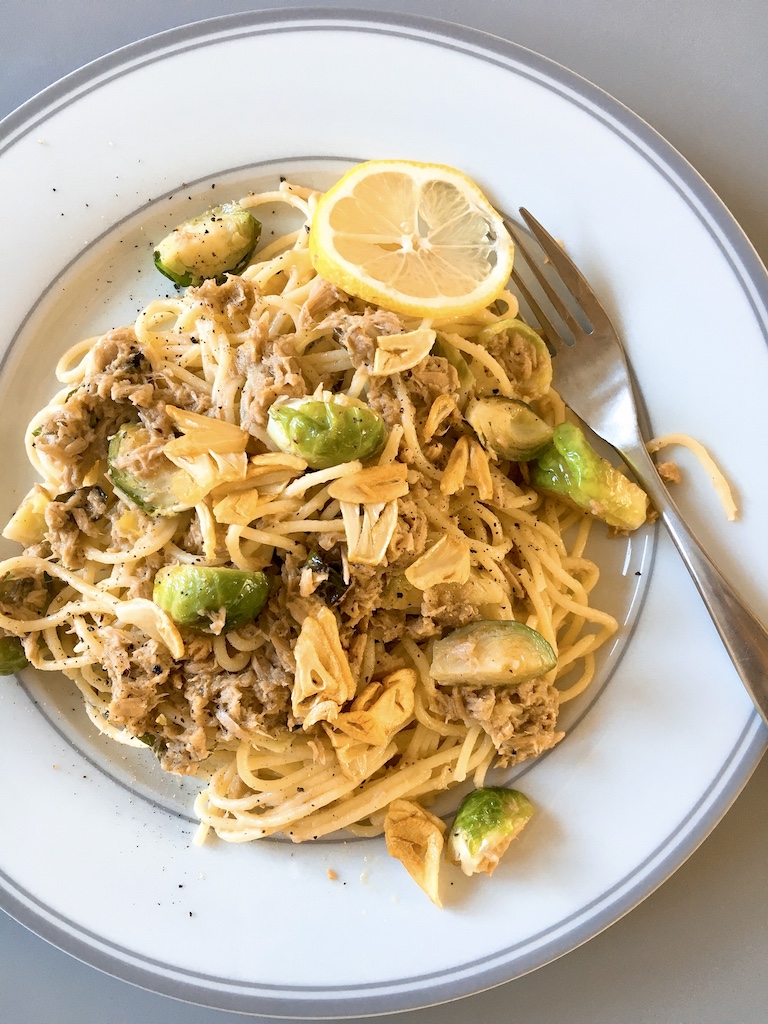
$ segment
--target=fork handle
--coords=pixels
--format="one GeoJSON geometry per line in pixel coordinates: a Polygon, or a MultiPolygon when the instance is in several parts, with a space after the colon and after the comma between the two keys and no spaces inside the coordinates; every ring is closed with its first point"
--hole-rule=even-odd
{"type": "Polygon", "coordinates": [[[685,522],[663,483],[644,445],[620,453],[656,508],[697,588],[730,657],[742,681],[764,721],[768,724],[768,631],[726,579],[704,550],[702,546],[685,522]]]}

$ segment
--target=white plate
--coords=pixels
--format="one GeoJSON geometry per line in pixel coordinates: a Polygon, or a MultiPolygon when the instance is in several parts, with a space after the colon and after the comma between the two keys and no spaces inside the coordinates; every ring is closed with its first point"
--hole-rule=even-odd
{"type": "MultiPolygon", "coordinates": [[[[760,586],[768,571],[762,514],[768,505],[766,475],[753,468],[768,427],[768,280],[753,251],[723,206],[690,167],[646,125],[600,91],[552,62],[492,37],[435,22],[298,12],[238,15],[165,33],[96,62],[33,99],[3,123],[0,138],[0,187],[7,198],[3,219],[5,355],[0,380],[0,423],[4,476],[0,513],[7,519],[30,477],[19,448],[23,424],[53,390],[52,362],[71,340],[133,319],[136,309],[164,288],[150,266],[150,243],[179,213],[282,173],[323,185],[353,159],[399,157],[455,164],[476,178],[502,208],[526,205],[566,244],[598,289],[623,330],[656,434],[681,429],[705,441],[736,483],[744,512],[738,524],[726,525],[714,495],[694,464],[678,494],[694,527],[761,613],[768,611],[760,586]]],[[[575,947],[634,906],[686,858],[733,801],[765,748],[766,736],[666,538],[661,537],[652,561],[650,533],[629,544],[601,545],[602,598],[626,623],[591,695],[571,713],[567,740],[525,771],[523,787],[540,811],[492,880],[449,877],[445,911],[436,911],[376,840],[294,846],[281,842],[193,848],[188,794],[148,763],[94,737],[66,683],[30,677],[0,686],[0,774],[6,795],[0,845],[0,905],[37,933],[98,968],[156,991],[216,1007],[277,1016],[326,1017],[393,1011],[446,1000],[516,977],[575,947]]]]}

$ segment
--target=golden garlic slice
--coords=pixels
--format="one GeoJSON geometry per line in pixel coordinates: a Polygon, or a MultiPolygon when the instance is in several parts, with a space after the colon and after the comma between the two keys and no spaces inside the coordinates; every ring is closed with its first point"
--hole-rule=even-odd
{"type": "Polygon", "coordinates": [[[402,863],[411,876],[429,897],[436,906],[443,908],[439,893],[439,871],[444,844],[445,823],[415,802],[397,798],[390,804],[385,821],[384,831],[388,852],[402,863]]]}
{"type": "Polygon", "coordinates": [[[346,654],[341,645],[336,618],[331,610],[323,606],[315,613],[309,615],[305,618],[293,651],[296,667],[292,696],[292,710],[297,719],[303,720],[303,729],[307,729],[319,721],[335,721],[342,706],[354,697],[356,687],[346,654]]]}
{"type": "Polygon", "coordinates": [[[382,335],[377,338],[377,346],[374,356],[374,363],[371,376],[385,376],[413,368],[429,354],[435,342],[436,334],[434,330],[421,328],[407,333],[388,335],[382,335]]]}

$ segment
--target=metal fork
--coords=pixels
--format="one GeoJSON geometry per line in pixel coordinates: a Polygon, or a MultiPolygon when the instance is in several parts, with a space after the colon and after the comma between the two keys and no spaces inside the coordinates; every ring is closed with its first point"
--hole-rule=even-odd
{"type": "Polygon", "coordinates": [[[650,458],[640,430],[630,367],[622,344],[608,316],[591,287],[561,246],[526,209],[520,208],[522,217],[560,281],[561,294],[568,294],[588,324],[586,329],[571,312],[550,279],[519,230],[506,220],[507,228],[549,303],[574,339],[570,345],[515,269],[512,277],[555,355],[558,391],[572,411],[618,452],[656,508],[696,586],[739,675],[764,721],[768,724],[768,631],[714,564],[682,518],[650,458]]]}

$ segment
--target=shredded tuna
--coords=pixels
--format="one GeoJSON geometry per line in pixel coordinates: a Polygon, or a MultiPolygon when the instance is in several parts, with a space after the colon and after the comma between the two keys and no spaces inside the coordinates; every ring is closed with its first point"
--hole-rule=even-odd
{"type": "MultiPolygon", "coordinates": [[[[436,399],[441,395],[458,393],[459,385],[458,374],[455,368],[443,356],[429,356],[405,376],[405,386],[414,404],[417,415],[417,421],[422,424],[436,399]]],[[[451,422],[461,422],[461,417],[454,413],[451,422]]]]}
{"type": "Polygon", "coordinates": [[[188,295],[193,298],[212,316],[219,316],[226,321],[229,329],[239,334],[253,330],[257,320],[254,314],[254,308],[260,295],[258,288],[250,281],[235,275],[228,275],[223,283],[219,283],[214,279],[207,279],[201,286],[189,290],[188,295]]]}
{"type": "Polygon", "coordinates": [[[119,454],[113,463],[114,468],[142,479],[152,478],[159,473],[173,468],[169,461],[163,453],[163,449],[169,437],[159,434],[151,434],[145,444],[128,446],[124,444],[119,454]]]}
{"type": "Polygon", "coordinates": [[[127,727],[138,736],[154,730],[152,713],[162,699],[164,685],[174,662],[166,646],[150,639],[138,646],[132,634],[113,626],[105,626],[100,630],[99,639],[102,645],[102,665],[109,678],[112,688],[109,710],[111,724],[127,727]]]}
{"type": "Polygon", "coordinates": [[[284,335],[273,342],[252,340],[241,346],[236,357],[236,368],[244,375],[245,381],[242,391],[240,407],[240,426],[253,434],[255,428],[263,428],[267,421],[269,409],[277,397],[297,398],[307,394],[307,389],[295,351],[294,335],[284,335]]]}
{"type": "Polygon", "coordinates": [[[83,565],[84,553],[83,544],[84,538],[97,539],[100,535],[107,507],[107,497],[99,487],[77,489],[68,495],[64,495],[47,505],[45,512],[47,531],[45,537],[52,555],[61,561],[66,568],[77,569],[83,565]]]}
{"type": "Polygon", "coordinates": [[[106,460],[109,439],[121,425],[140,419],[148,426],[168,436],[172,435],[172,425],[165,413],[165,405],[170,404],[198,412],[206,412],[207,400],[154,368],[151,356],[139,343],[132,328],[122,328],[107,333],[94,347],[90,355],[89,371],[60,406],[55,407],[38,428],[34,440],[35,448],[57,466],[64,490],[79,488],[97,464],[106,460]]]}
{"type": "Polygon", "coordinates": [[[361,314],[338,311],[333,313],[322,322],[320,326],[333,329],[334,336],[347,348],[354,366],[372,369],[375,351],[375,341],[378,336],[403,333],[402,323],[396,314],[383,310],[367,309],[361,314]]]}
{"type": "MultiPolygon", "coordinates": [[[[414,368],[400,374],[401,383],[412,406],[414,422],[419,436],[423,438],[423,430],[434,401],[442,394],[458,396],[459,381],[457,371],[445,358],[437,356],[429,356],[414,368]]],[[[390,429],[403,421],[404,412],[390,377],[372,377],[368,386],[368,401],[371,407],[380,414],[390,429]]],[[[436,437],[422,447],[423,455],[436,466],[443,467],[453,443],[446,444],[440,437],[436,437]]],[[[456,407],[445,420],[442,432],[453,426],[461,424],[462,418],[456,407]]],[[[416,458],[404,440],[401,444],[400,459],[411,464],[416,458]]]]}
{"type": "Polygon", "coordinates": [[[139,647],[128,633],[115,627],[104,627],[100,634],[103,650],[102,663],[112,686],[109,721],[138,737],[151,736],[165,769],[176,772],[194,773],[196,764],[207,758],[216,744],[259,734],[276,734],[290,726],[290,686],[293,678],[264,651],[254,653],[249,665],[241,672],[227,672],[218,664],[213,651],[213,638],[200,635],[192,636],[187,645],[187,657],[183,662],[175,663],[166,648],[151,639],[139,647]]]}
{"type": "Polygon", "coordinates": [[[524,387],[539,368],[540,359],[531,342],[522,335],[501,331],[486,340],[485,346],[489,352],[500,364],[507,374],[509,378],[524,387]]]}
{"type": "Polygon", "coordinates": [[[130,600],[137,598],[152,599],[154,587],[154,578],[159,569],[166,565],[166,560],[161,552],[157,552],[139,560],[135,564],[130,585],[127,589],[124,596],[125,600],[130,600]]]}
{"type": "Polygon", "coordinates": [[[373,612],[381,606],[381,597],[384,586],[384,577],[376,568],[364,565],[355,565],[350,567],[350,584],[339,605],[345,629],[352,631],[356,629],[364,630],[373,612]]]}
{"type": "Polygon", "coordinates": [[[296,326],[299,332],[314,327],[314,322],[317,316],[336,304],[346,303],[348,296],[344,292],[322,278],[318,277],[313,282],[307,299],[301,308],[298,322],[296,326]]]}
{"type": "Polygon", "coordinates": [[[463,626],[482,618],[478,605],[468,600],[465,595],[466,588],[456,584],[443,584],[429,588],[424,592],[422,603],[422,615],[443,626],[456,627],[463,626]]]}
{"type": "Polygon", "coordinates": [[[397,525],[387,551],[388,564],[394,569],[404,568],[425,552],[427,544],[428,526],[425,514],[416,502],[406,498],[399,501],[399,516],[397,525]]]}
{"type": "MultiPolygon", "coordinates": [[[[22,619],[32,619],[42,615],[51,598],[49,588],[39,572],[20,579],[8,575],[0,579],[0,613],[6,616],[22,619]]],[[[0,628],[0,635],[6,635],[5,631],[0,628]]]]}
{"type": "Polygon", "coordinates": [[[492,740],[499,755],[499,763],[502,767],[512,765],[539,754],[555,745],[565,735],[555,729],[559,702],[557,689],[541,679],[533,679],[513,687],[483,688],[475,689],[455,687],[446,692],[435,690],[430,700],[430,710],[447,721],[462,721],[469,725],[479,723],[492,740]]]}
{"type": "Polygon", "coordinates": [[[401,424],[403,420],[403,410],[400,400],[396,395],[390,381],[386,378],[373,378],[369,381],[368,390],[368,404],[379,414],[390,429],[395,426],[401,424]]]}

